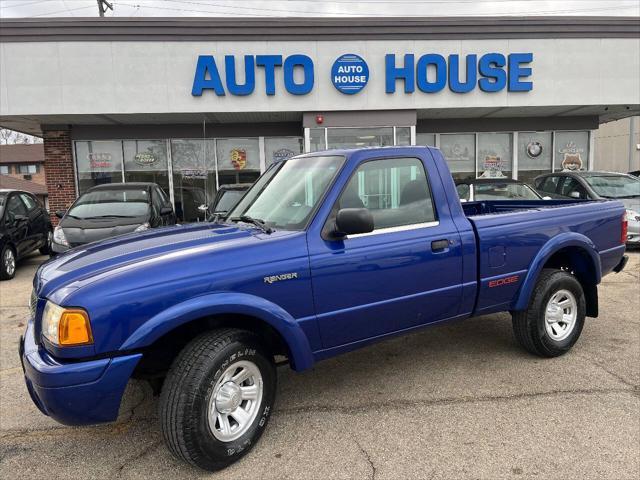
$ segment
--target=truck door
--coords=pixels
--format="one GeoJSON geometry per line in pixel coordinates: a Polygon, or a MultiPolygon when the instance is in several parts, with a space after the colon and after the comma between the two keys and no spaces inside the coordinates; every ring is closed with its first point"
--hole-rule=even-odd
{"type": "Polygon", "coordinates": [[[328,240],[326,235],[308,239],[315,306],[324,349],[330,348],[448,318],[457,314],[462,292],[462,259],[459,235],[451,219],[441,181],[433,164],[426,163],[432,171],[431,182],[423,161],[417,158],[387,158],[366,161],[357,168],[338,198],[325,224],[325,230],[333,223],[338,210],[342,208],[368,208],[373,215],[375,228],[373,232],[351,236],[340,240],[328,240]],[[434,198],[441,198],[445,211],[436,211],[434,198]]]}

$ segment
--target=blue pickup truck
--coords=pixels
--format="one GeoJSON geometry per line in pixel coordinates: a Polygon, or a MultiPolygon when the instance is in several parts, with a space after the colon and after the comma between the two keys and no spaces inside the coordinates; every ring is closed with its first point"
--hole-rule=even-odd
{"type": "Polygon", "coordinates": [[[27,328],[19,348],[29,395],[44,413],[64,424],[79,425],[116,420],[125,386],[131,378],[149,379],[158,389],[161,427],[168,449],[180,459],[208,470],[220,469],[242,457],[258,441],[273,410],[276,391],[276,360],[286,358],[294,371],[309,370],[318,361],[430,325],[501,311],[511,312],[516,340],[530,353],[548,358],[565,354],[578,340],[586,318],[598,316],[597,286],[603,275],[625,268],[625,208],[620,202],[570,200],[461,202],[441,151],[424,147],[392,147],[305,154],[271,165],[224,220],[151,230],[79,247],[43,264],[36,273],[27,328]]]}

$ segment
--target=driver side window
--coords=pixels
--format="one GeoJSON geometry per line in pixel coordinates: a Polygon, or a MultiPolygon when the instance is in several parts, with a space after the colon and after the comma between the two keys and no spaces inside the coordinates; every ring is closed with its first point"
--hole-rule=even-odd
{"type": "Polygon", "coordinates": [[[13,216],[21,215],[26,216],[28,212],[24,204],[17,195],[13,194],[9,199],[7,205],[7,212],[13,216]]]}
{"type": "Polygon", "coordinates": [[[416,158],[394,158],[366,162],[361,165],[352,177],[338,201],[337,209],[350,208],[367,208],[372,214],[374,221],[374,230],[425,223],[435,221],[436,217],[429,185],[422,162],[416,158]]]}

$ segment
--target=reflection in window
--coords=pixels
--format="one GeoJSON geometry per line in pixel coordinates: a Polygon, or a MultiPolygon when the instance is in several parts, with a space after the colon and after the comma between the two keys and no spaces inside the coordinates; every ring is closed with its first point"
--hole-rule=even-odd
{"type": "Polygon", "coordinates": [[[325,128],[309,128],[310,144],[310,152],[322,151],[326,149],[325,128]]]}
{"type": "Polygon", "coordinates": [[[329,128],[327,132],[328,149],[341,149],[358,148],[378,146],[392,146],[394,143],[392,127],[376,127],[372,128],[329,128]]]}
{"type": "Polygon", "coordinates": [[[82,193],[88,189],[96,185],[111,183],[120,183],[123,181],[122,174],[122,141],[75,141],[79,193],[82,193]]]}
{"type": "Polygon", "coordinates": [[[477,174],[479,178],[511,178],[512,174],[512,133],[478,133],[478,157],[477,174]]]}
{"type": "Polygon", "coordinates": [[[229,184],[248,183],[252,183],[260,176],[260,163],[259,142],[257,138],[230,138],[228,139],[216,139],[216,145],[218,172],[218,180],[220,185],[229,184]]]}
{"type": "Polygon", "coordinates": [[[518,132],[518,180],[526,183],[531,184],[536,177],[545,173],[551,172],[552,166],[552,156],[553,152],[552,143],[552,132],[518,132]]]}
{"type": "Polygon", "coordinates": [[[302,153],[303,149],[303,139],[300,137],[267,137],[265,140],[265,167],[267,167],[274,162],[283,160],[302,153]]]}
{"type": "Polygon", "coordinates": [[[416,133],[416,145],[425,146],[434,146],[436,145],[435,138],[435,134],[429,133],[416,133]]]}
{"type": "Polygon", "coordinates": [[[411,145],[411,127],[396,127],[396,146],[404,146],[411,145]]]}
{"type": "Polygon", "coordinates": [[[570,132],[564,131],[562,132],[556,132],[555,141],[555,161],[554,170],[586,170],[588,161],[589,149],[589,131],[572,131],[570,132]]]}
{"type": "Polygon", "coordinates": [[[169,184],[167,158],[166,143],[164,140],[127,140],[123,141],[124,156],[125,182],[151,182],[160,185],[164,191],[169,191],[169,184]]]}
{"type": "Polygon", "coordinates": [[[440,134],[440,147],[452,173],[454,179],[458,180],[471,179],[475,178],[476,173],[475,168],[475,134],[440,134]]]}
{"type": "Polygon", "coordinates": [[[173,177],[175,212],[180,222],[204,221],[207,212],[200,210],[200,206],[207,205],[214,196],[216,191],[215,160],[212,140],[192,139],[194,140],[171,140],[171,150],[173,169],[173,177]]]}

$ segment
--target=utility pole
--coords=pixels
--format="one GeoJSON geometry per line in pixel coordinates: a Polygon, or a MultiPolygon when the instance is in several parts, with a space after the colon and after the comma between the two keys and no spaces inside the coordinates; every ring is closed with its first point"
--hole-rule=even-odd
{"type": "Polygon", "coordinates": [[[105,13],[107,9],[109,9],[113,11],[113,5],[106,0],[97,0],[97,2],[99,9],[99,13],[100,17],[104,17],[104,13],[105,13]]]}

